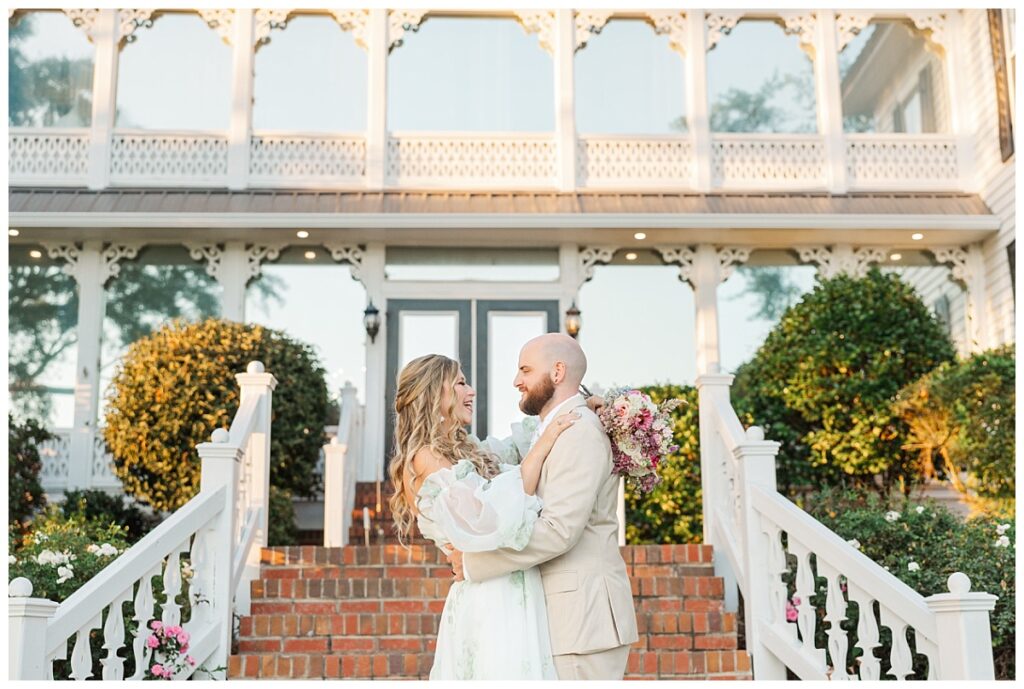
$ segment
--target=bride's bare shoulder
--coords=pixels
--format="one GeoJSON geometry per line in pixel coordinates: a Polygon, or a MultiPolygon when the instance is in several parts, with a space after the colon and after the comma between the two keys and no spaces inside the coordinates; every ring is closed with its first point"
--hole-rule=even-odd
{"type": "Polygon", "coordinates": [[[417,493],[423,482],[431,474],[443,468],[447,468],[450,464],[430,448],[426,446],[422,447],[414,454],[412,462],[415,477],[413,485],[413,494],[417,493]]]}

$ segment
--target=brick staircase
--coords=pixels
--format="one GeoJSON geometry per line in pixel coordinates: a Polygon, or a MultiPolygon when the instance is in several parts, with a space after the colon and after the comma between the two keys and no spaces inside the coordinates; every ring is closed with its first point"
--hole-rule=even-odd
{"type": "MultiPolygon", "coordinates": [[[[264,549],[262,578],[252,583],[251,615],[241,620],[238,654],[230,657],[230,678],[385,679],[426,679],[429,675],[441,609],[452,580],[444,555],[431,545],[414,544],[407,550],[395,544],[330,548],[299,546],[264,549]]],[[[674,545],[670,546],[628,546],[621,548],[632,582],[640,636],[629,657],[626,679],[750,679],[749,655],[737,649],[736,614],[723,612],[723,581],[713,576],[710,545],[674,545]]]]}

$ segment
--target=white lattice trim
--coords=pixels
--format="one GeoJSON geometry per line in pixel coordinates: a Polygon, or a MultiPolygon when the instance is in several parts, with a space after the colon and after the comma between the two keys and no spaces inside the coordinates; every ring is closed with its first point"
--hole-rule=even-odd
{"type": "Polygon", "coordinates": [[[250,144],[250,178],[253,183],[263,185],[317,183],[326,183],[343,181],[360,182],[365,173],[366,144],[364,136],[357,134],[333,135],[259,133],[252,136],[250,144]]]}
{"type": "Polygon", "coordinates": [[[613,13],[613,10],[580,10],[575,13],[575,50],[579,50],[586,45],[589,40],[595,35],[599,34],[613,13]]]}
{"type": "Polygon", "coordinates": [[[815,135],[766,134],[712,134],[712,177],[714,186],[730,188],[767,188],[790,187],[812,188],[826,186],[824,138],[815,135]]]}
{"type": "Polygon", "coordinates": [[[933,189],[956,189],[959,185],[959,171],[956,141],[955,137],[944,135],[873,134],[847,134],[846,157],[847,177],[851,189],[896,188],[907,190],[924,188],[933,189]]]}
{"type": "Polygon", "coordinates": [[[389,184],[437,187],[457,184],[475,187],[491,187],[512,184],[534,187],[548,187],[553,185],[557,174],[557,147],[554,137],[549,134],[510,134],[500,133],[464,134],[447,133],[396,133],[388,139],[387,176],[389,184]]]}
{"type": "Polygon", "coordinates": [[[629,186],[653,188],[688,185],[691,179],[692,151],[689,137],[659,137],[582,135],[577,141],[577,177],[581,186],[629,186]]]}
{"type": "Polygon", "coordinates": [[[45,490],[49,491],[66,489],[69,475],[70,459],[71,429],[53,429],[51,432],[54,437],[39,444],[38,449],[41,462],[40,482],[45,490]]]}
{"type": "Polygon", "coordinates": [[[517,10],[515,15],[527,33],[537,33],[540,47],[550,55],[554,55],[554,35],[556,20],[556,12],[552,10],[517,10]]]}
{"type": "Polygon", "coordinates": [[[389,51],[394,48],[399,46],[403,43],[405,32],[410,31],[416,32],[427,13],[427,10],[390,10],[388,17],[388,39],[389,51]]]}
{"type": "Polygon", "coordinates": [[[83,185],[87,179],[89,160],[89,130],[29,129],[11,128],[9,132],[9,175],[11,184],[44,182],[48,185],[83,185]]]}
{"type": "Polygon", "coordinates": [[[122,132],[114,133],[111,152],[111,180],[112,184],[150,185],[187,182],[191,184],[226,184],[228,140],[226,135],[196,132],[180,133],[154,132],[122,132]]]}

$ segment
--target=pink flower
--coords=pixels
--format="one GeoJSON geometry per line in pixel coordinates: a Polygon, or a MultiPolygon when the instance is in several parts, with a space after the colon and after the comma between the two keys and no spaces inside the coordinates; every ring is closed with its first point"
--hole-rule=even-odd
{"type": "Polygon", "coordinates": [[[186,660],[191,666],[195,666],[196,663],[194,659],[191,655],[187,655],[186,660]]]}
{"type": "Polygon", "coordinates": [[[158,664],[154,664],[150,670],[151,674],[157,677],[161,677],[165,675],[165,670],[162,665],[158,664]]]}
{"type": "Polygon", "coordinates": [[[151,649],[159,648],[160,643],[155,635],[151,635],[146,641],[146,646],[151,649]]]}
{"type": "Polygon", "coordinates": [[[794,597],[791,601],[787,601],[785,614],[787,622],[795,622],[798,618],[799,612],[796,606],[800,604],[800,597],[794,597]]]}
{"type": "Polygon", "coordinates": [[[180,644],[187,644],[189,640],[189,634],[183,630],[175,636],[180,644]]]}
{"type": "Polygon", "coordinates": [[[186,640],[186,642],[184,642],[180,649],[180,652],[187,652],[189,648],[189,645],[186,640]]]}
{"type": "Polygon", "coordinates": [[[165,628],[165,630],[168,636],[175,637],[179,635],[182,630],[180,626],[174,625],[173,626],[169,626],[165,628]]]}
{"type": "Polygon", "coordinates": [[[154,620],[150,622],[150,627],[155,630],[159,630],[162,628],[162,624],[163,623],[158,620],[154,620]]]}

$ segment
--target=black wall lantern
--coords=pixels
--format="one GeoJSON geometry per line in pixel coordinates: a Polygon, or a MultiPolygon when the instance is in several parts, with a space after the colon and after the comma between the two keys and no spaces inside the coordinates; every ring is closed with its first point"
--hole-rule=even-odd
{"type": "Polygon", "coordinates": [[[367,333],[373,343],[379,331],[381,321],[379,311],[373,304],[371,300],[364,311],[363,323],[367,333]]]}
{"type": "Polygon", "coordinates": [[[571,306],[565,313],[565,326],[567,334],[576,339],[581,327],[581,312],[576,306],[574,301],[571,306]]]}

